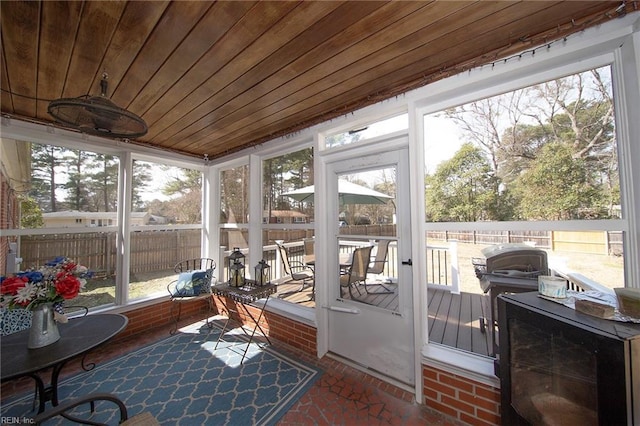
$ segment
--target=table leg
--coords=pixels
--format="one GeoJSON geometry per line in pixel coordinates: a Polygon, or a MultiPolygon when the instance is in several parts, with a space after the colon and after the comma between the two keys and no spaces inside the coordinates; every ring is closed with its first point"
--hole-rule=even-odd
{"type": "Polygon", "coordinates": [[[52,369],[51,381],[50,388],[52,405],[56,406],[59,404],[58,395],[58,381],[60,373],[65,364],[64,362],[54,366],[52,369]]]}
{"type": "MultiPolygon", "coordinates": [[[[241,363],[242,365],[257,329],[265,338],[270,346],[271,342],[259,323],[262,317],[269,298],[267,295],[264,305],[260,308],[260,313],[257,319],[255,318],[245,304],[238,302],[248,317],[253,321],[254,325],[253,329],[250,334],[244,328],[241,323],[241,329],[249,338],[249,339],[242,356],[241,363]]],[[[228,316],[214,348],[215,351],[223,337],[231,318],[233,312],[239,314],[239,311],[226,307],[228,316]]]]}
{"type": "Polygon", "coordinates": [[[35,380],[36,384],[36,393],[35,398],[33,403],[33,407],[34,411],[35,409],[36,398],[39,403],[38,413],[42,413],[45,409],[46,397],[45,398],[46,388],[42,379],[37,373],[33,373],[29,375],[35,380]]]}
{"type": "MultiPolygon", "coordinates": [[[[42,378],[39,374],[35,373],[29,375],[36,381],[36,397],[38,400],[38,413],[42,413],[46,407],[46,402],[51,401],[52,405],[56,407],[59,403],[58,394],[58,386],[59,376],[63,367],[66,364],[63,362],[52,367],[50,384],[46,386],[42,378]]],[[[34,410],[35,408],[35,399],[34,401],[34,410]]]]}
{"type": "Polygon", "coordinates": [[[242,305],[244,309],[246,314],[251,318],[255,325],[252,332],[250,336],[249,336],[251,341],[252,340],[254,335],[255,335],[256,330],[259,329],[262,335],[267,341],[271,346],[271,343],[267,335],[262,328],[259,323],[263,315],[264,311],[264,309],[268,300],[268,297],[267,300],[260,311],[257,321],[245,305],[242,305]]]}

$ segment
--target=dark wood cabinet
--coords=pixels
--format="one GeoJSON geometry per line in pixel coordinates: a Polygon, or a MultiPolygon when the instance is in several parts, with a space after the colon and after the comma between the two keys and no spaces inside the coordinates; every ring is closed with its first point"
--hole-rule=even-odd
{"type": "Polygon", "coordinates": [[[560,304],[540,298],[537,292],[505,295],[498,296],[500,353],[499,364],[502,397],[501,402],[502,425],[564,424],[597,425],[640,425],[640,325],[601,319],[577,312],[560,304]]]}

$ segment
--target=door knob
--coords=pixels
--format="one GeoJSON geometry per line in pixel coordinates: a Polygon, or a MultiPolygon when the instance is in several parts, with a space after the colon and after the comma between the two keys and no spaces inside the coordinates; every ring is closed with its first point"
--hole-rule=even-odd
{"type": "Polygon", "coordinates": [[[408,266],[412,265],[412,260],[411,258],[409,259],[401,262],[403,266],[404,265],[410,265],[408,266]]]}

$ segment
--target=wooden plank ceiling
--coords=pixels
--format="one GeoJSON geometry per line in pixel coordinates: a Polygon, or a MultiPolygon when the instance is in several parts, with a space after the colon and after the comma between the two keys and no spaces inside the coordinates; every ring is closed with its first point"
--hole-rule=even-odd
{"type": "Polygon", "coordinates": [[[1,104],[2,114],[47,123],[54,120],[47,112],[48,101],[58,98],[100,94],[100,81],[104,72],[108,74],[110,100],[144,118],[150,131],[136,142],[176,152],[213,159],[313,125],[467,69],[495,61],[620,16],[633,5],[607,1],[433,1],[300,1],[218,1],[1,1],[1,104]]]}

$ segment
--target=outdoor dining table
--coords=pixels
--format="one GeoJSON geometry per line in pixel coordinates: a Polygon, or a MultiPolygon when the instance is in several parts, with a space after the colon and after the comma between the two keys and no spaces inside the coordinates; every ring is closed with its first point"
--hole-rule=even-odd
{"type": "MultiPolygon", "coordinates": [[[[53,406],[59,405],[58,392],[58,382],[61,371],[65,364],[74,357],[85,354],[89,351],[105,343],[124,329],[128,323],[128,318],[120,314],[96,314],[73,319],[64,324],[59,324],[60,339],[55,343],[41,348],[31,349],[27,347],[29,336],[29,329],[1,337],[0,346],[0,381],[5,381],[25,376],[31,376],[36,382],[39,403],[38,414],[44,411],[46,402],[50,400],[53,406]],[[42,377],[44,370],[52,368],[50,381],[47,386],[42,377]]],[[[83,359],[83,367],[86,371],[94,368],[95,364],[85,365],[83,359]]]]}
{"type": "MultiPolygon", "coordinates": [[[[352,253],[339,253],[339,261],[340,269],[346,269],[351,265],[352,259],[352,253]]],[[[306,259],[305,263],[310,266],[315,267],[315,255],[309,255],[306,259]]]]}

